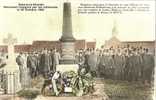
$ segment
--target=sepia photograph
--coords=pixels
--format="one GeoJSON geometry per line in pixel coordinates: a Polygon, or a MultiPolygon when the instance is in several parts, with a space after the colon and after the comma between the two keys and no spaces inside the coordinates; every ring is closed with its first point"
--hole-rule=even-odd
{"type": "Polygon", "coordinates": [[[0,0],[0,100],[156,100],[155,61],[155,14],[156,0],[76,0],[0,0]]]}

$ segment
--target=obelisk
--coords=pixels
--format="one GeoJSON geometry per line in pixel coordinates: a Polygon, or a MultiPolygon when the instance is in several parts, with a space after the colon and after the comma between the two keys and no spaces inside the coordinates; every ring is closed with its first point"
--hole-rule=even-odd
{"type": "Polygon", "coordinates": [[[62,57],[60,61],[61,64],[74,64],[75,60],[75,38],[73,37],[72,30],[72,23],[71,8],[71,3],[69,2],[65,2],[63,5],[63,17],[62,32],[62,37],[60,38],[61,44],[62,54],[61,52],[62,57]]]}

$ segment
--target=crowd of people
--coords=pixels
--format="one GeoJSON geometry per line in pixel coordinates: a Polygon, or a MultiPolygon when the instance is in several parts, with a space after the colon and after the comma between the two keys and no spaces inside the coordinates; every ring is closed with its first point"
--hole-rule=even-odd
{"type": "Polygon", "coordinates": [[[145,83],[151,83],[154,78],[153,76],[154,72],[154,53],[149,52],[149,49],[147,48],[138,47],[136,48],[128,46],[126,47],[122,47],[112,48],[114,47],[109,48],[105,48],[98,50],[91,49],[83,50],[78,51],[77,54],[78,61],[81,66],[85,66],[87,70],[90,70],[94,76],[105,78],[118,80],[135,81],[141,81],[145,83]]]}
{"type": "MultiPolygon", "coordinates": [[[[116,48],[110,47],[112,48],[92,49],[85,49],[77,50],[75,54],[75,63],[79,65],[80,69],[85,67],[86,71],[91,72],[93,76],[105,78],[118,80],[137,81],[141,81],[150,83],[153,79],[154,69],[154,54],[150,53],[148,48],[144,48],[140,47],[136,48],[132,47],[128,46],[130,47],[120,47],[116,48]]],[[[48,73],[52,71],[53,72],[57,71],[56,70],[56,65],[58,65],[61,58],[60,52],[58,50],[54,49],[48,50],[49,49],[44,49],[40,51],[35,51],[27,53],[19,53],[17,57],[16,56],[16,61],[19,66],[20,71],[21,83],[22,81],[26,81],[24,77],[28,75],[32,78],[37,77],[35,76],[42,75],[43,77],[47,77],[48,73]]],[[[0,65],[5,65],[4,61],[2,60],[2,55],[3,57],[5,56],[1,54],[0,65]]]]}
{"type": "Polygon", "coordinates": [[[44,49],[44,50],[36,52],[36,51],[28,53],[21,53],[16,57],[16,61],[19,66],[19,68],[22,68],[19,70],[23,70],[21,69],[25,67],[24,66],[29,69],[29,71],[31,78],[33,78],[39,75],[43,75],[41,76],[46,77],[50,71],[51,71],[55,72],[56,70],[56,65],[60,64],[59,63],[60,58],[60,54],[56,49],[52,50],[50,50],[44,49]]]}

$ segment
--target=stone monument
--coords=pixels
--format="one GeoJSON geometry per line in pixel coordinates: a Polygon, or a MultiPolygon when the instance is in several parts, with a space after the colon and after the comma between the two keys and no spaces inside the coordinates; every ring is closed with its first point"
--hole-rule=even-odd
{"type": "Polygon", "coordinates": [[[73,71],[77,72],[79,67],[77,66],[79,65],[75,64],[75,38],[73,37],[72,30],[72,23],[71,8],[71,3],[69,2],[64,2],[63,7],[63,17],[62,32],[62,37],[60,38],[61,46],[61,55],[60,64],[56,66],[56,70],[58,71],[59,70],[61,72],[69,71],[73,71]]]}
{"type": "Polygon", "coordinates": [[[72,23],[71,8],[71,3],[69,2],[65,2],[63,6],[63,18],[62,33],[62,37],[60,38],[61,44],[62,53],[62,57],[60,61],[61,64],[74,64],[75,60],[75,38],[73,37],[72,30],[72,23]]]}
{"type": "Polygon", "coordinates": [[[7,64],[4,68],[4,71],[7,77],[7,83],[6,85],[7,89],[7,93],[9,94],[13,94],[20,90],[21,87],[19,75],[20,71],[19,72],[19,67],[16,62],[15,58],[14,47],[14,43],[18,42],[17,41],[17,39],[13,38],[12,34],[8,34],[8,37],[3,40],[4,43],[7,44],[8,48],[8,57],[7,64]]]}

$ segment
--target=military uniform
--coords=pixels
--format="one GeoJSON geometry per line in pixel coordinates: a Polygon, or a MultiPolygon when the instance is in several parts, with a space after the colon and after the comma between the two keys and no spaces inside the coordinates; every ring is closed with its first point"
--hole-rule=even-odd
{"type": "Polygon", "coordinates": [[[61,57],[60,58],[60,53],[58,52],[54,52],[53,57],[53,71],[55,72],[56,71],[56,67],[59,63],[59,61],[61,57]]]}
{"type": "Polygon", "coordinates": [[[29,55],[28,54],[27,61],[27,67],[29,70],[29,72],[31,76],[31,78],[34,78],[36,74],[36,69],[38,64],[37,59],[33,54],[29,55]]]}
{"type": "Polygon", "coordinates": [[[40,58],[40,70],[41,72],[44,77],[47,77],[47,75],[50,71],[50,62],[51,60],[49,55],[47,54],[42,54],[40,58]]]}
{"type": "Polygon", "coordinates": [[[121,78],[123,67],[123,59],[121,55],[115,55],[114,59],[115,67],[115,79],[116,79],[120,80],[121,78]]]}
{"type": "Polygon", "coordinates": [[[149,54],[145,54],[143,57],[144,66],[143,67],[143,80],[149,80],[147,81],[151,82],[152,74],[154,70],[154,56],[153,56],[149,54]]]}
{"type": "Polygon", "coordinates": [[[90,67],[90,70],[93,76],[97,76],[97,57],[98,57],[95,53],[91,53],[89,56],[88,63],[90,67]]]}

